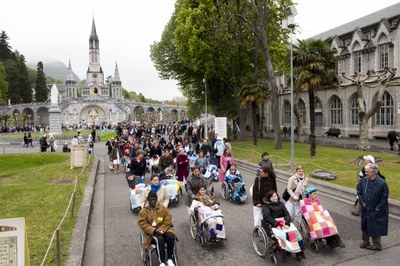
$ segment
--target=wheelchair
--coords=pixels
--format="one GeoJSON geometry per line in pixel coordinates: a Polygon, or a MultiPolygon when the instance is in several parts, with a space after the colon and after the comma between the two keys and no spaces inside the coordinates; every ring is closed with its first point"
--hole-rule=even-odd
{"type": "MultiPolygon", "coordinates": [[[[193,239],[199,241],[201,246],[203,246],[206,244],[222,244],[225,239],[221,239],[218,241],[210,241],[208,235],[207,228],[204,228],[207,226],[206,219],[201,225],[198,221],[198,217],[197,212],[191,213],[190,214],[190,225],[189,223],[190,228],[190,232],[193,239]]],[[[207,218],[208,219],[218,217],[223,217],[221,218],[225,217],[221,214],[222,215],[214,215],[207,218]]]]}
{"type": "MultiPolygon", "coordinates": [[[[252,232],[252,242],[253,248],[257,255],[263,258],[269,258],[272,264],[278,264],[278,258],[281,257],[283,263],[286,262],[287,258],[291,256],[291,253],[285,250],[279,245],[279,241],[273,237],[269,237],[265,229],[261,226],[255,226],[252,232]]],[[[301,260],[301,256],[296,256],[296,260],[301,260]]]]}
{"type": "MultiPolygon", "coordinates": [[[[144,264],[144,265],[148,266],[159,265],[158,259],[157,256],[157,249],[155,244],[151,243],[149,247],[150,248],[145,249],[143,245],[144,241],[145,233],[141,230],[140,236],[140,240],[139,245],[140,243],[140,250],[141,258],[144,264]]],[[[177,246],[177,238],[175,237],[174,251],[173,252],[174,263],[176,266],[178,265],[177,246]]],[[[167,248],[165,244],[165,249],[167,248]]]]}
{"type": "Polygon", "coordinates": [[[221,184],[221,194],[223,199],[228,200],[231,202],[238,202],[238,203],[246,201],[248,196],[245,188],[245,184],[241,183],[240,185],[235,188],[233,182],[229,182],[225,181],[221,184]],[[238,190],[235,194],[235,189],[238,190]]]}
{"type": "MultiPolygon", "coordinates": [[[[304,241],[310,241],[310,237],[308,225],[301,213],[299,213],[299,214],[293,217],[291,222],[293,223],[299,232],[302,237],[304,241]]],[[[325,238],[320,238],[318,239],[312,240],[311,245],[310,243],[311,248],[314,252],[318,252],[319,250],[319,243],[322,243],[322,247],[325,248],[327,247],[327,242],[325,238]]]]}

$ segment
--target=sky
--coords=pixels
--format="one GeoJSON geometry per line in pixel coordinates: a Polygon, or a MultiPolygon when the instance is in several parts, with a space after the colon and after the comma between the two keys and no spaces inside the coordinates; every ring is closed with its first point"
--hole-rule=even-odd
{"type": "MultiPolygon", "coordinates": [[[[98,0],[0,0],[0,31],[4,30],[10,38],[9,42],[13,50],[17,50],[25,56],[27,62],[31,62],[35,64],[39,61],[45,62],[54,61],[60,61],[66,64],[71,60],[72,69],[81,79],[85,79],[89,61],[88,50],[88,42],[91,30],[92,18],[94,17],[98,36],[100,41],[100,60],[105,77],[114,74],[115,63],[117,62],[123,87],[131,91],[142,93],[145,97],[160,100],[168,100],[182,95],[178,88],[177,81],[171,80],[161,80],[150,58],[150,45],[154,42],[160,40],[162,33],[174,10],[175,0],[116,0],[112,1],[98,0]]],[[[298,13],[295,19],[300,28],[295,38],[301,39],[313,36],[399,2],[399,0],[382,0],[378,1],[366,0],[297,0],[296,8],[298,13]]]]}

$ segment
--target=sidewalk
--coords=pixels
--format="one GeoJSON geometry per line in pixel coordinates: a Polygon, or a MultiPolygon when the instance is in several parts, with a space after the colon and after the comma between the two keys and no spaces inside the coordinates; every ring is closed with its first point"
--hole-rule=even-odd
{"type": "Polygon", "coordinates": [[[391,266],[395,266],[400,264],[400,260],[399,256],[400,252],[400,246],[396,246],[391,248],[385,249],[381,251],[365,256],[342,263],[338,264],[335,265],[340,266],[374,266],[378,265],[391,266]]]}

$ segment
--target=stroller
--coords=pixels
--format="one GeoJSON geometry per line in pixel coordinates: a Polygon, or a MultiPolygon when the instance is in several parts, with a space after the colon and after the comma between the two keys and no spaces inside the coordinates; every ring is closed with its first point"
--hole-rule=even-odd
{"type": "Polygon", "coordinates": [[[208,185],[209,183],[208,189],[214,197],[214,187],[213,183],[219,181],[218,178],[219,171],[216,165],[210,164],[207,168],[205,173],[204,176],[207,181],[208,185]]]}
{"type": "Polygon", "coordinates": [[[177,205],[179,202],[180,192],[182,191],[182,187],[179,181],[175,179],[164,179],[160,181],[161,185],[165,186],[167,190],[169,198],[169,206],[177,205]]]}
{"type": "Polygon", "coordinates": [[[234,168],[229,169],[226,174],[225,180],[221,185],[221,192],[222,196],[225,200],[229,200],[231,202],[242,202],[246,201],[248,197],[247,194],[241,173],[237,170],[234,168]]]}

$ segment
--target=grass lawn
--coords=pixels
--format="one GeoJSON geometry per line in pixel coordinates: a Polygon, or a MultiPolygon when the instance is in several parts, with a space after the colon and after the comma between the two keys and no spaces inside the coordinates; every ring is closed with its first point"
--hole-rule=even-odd
{"type": "MultiPolygon", "coordinates": [[[[72,180],[81,172],[81,168],[70,169],[70,153],[37,153],[35,154],[20,154],[4,155],[0,156],[0,200],[1,204],[0,213],[0,219],[7,218],[25,217],[31,265],[39,265],[43,259],[53,233],[59,224],[66,210],[74,187],[74,183],[56,184],[52,184],[52,181],[63,180],[72,180]]],[[[61,240],[62,262],[66,261],[68,255],[68,251],[77,214],[79,210],[80,203],[83,197],[88,175],[91,169],[91,164],[83,173],[77,188],[74,219],[69,212],[60,231],[61,240]]],[[[54,264],[55,260],[55,246],[54,243],[45,264],[54,264]]]]}
{"type": "MultiPolygon", "coordinates": [[[[384,153],[359,151],[347,149],[323,146],[317,146],[316,156],[314,158],[310,156],[309,148],[308,144],[295,143],[294,156],[295,166],[299,164],[303,165],[306,171],[306,175],[310,177],[311,172],[317,169],[331,171],[336,173],[337,179],[333,181],[327,181],[355,189],[357,180],[357,173],[361,170],[361,166],[354,164],[357,157],[369,154],[379,159],[377,161],[380,171],[386,178],[390,192],[389,197],[393,199],[400,200],[400,177],[398,173],[400,164],[400,161],[398,157],[384,153]]],[[[270,139],[258,139],[258,145],[254,146],[251,140],[245,142],[233,141],[232,146],[233,154],[235,158],[244,160],[257,164],[261,158],[261,152],[268,151],[275,168],[281,170],[290,171],[290,159],[291,155],[290,142],[286,141],[282,142],[283,150],[274,150],[274,141],[270,139]]]]}

